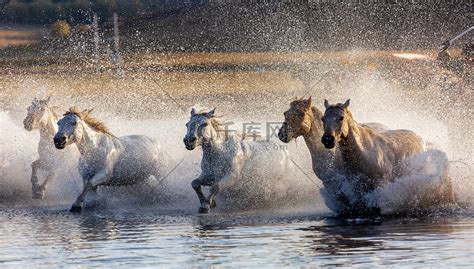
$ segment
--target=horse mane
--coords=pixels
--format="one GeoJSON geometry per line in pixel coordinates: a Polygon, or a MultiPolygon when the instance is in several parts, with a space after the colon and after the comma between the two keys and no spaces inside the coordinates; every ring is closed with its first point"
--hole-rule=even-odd
{"type": "MultiPolygon", "coordinates": [[[[312,114],[313,112],[314,117],[320,119],[323,115],[322,111],[321,111],[317,108],[315,106],[311,106],[312,114]]],[[[305,101],[307,101],[302,97],[300,98],[296,98],[296,100],[295,100],[290,103],[290,107],[293,108],[294,108],[301,104],[305,101]]]]}
{"type": "Polygon", "coordinates": [[[73,114],[77,116],[86,123],[93,129],[96,131],[104,133],[110,135],[114,136],[113,135],[109,130],[105,124],[91,115],[92,109],[82,111],[77,107],[71,107],[64,115],[64,116],[68,115],[73,114]]]}
{"type": "Polygon", "coordinates": [[[210,121],[212,126],[216,129],[217,129],[222,125],[219,120],[218,121],[219,116],[213,116],[209,117],[209,114],[206,112],[197,112],[199,113],[195,113],[192,117],[197,117],[202,116],[207,117],[210,121]]]}
{"type": "Polygon", "coordinates": [[[323,112],[314,106],[312,106],[311,109],[315,118],[320,120],[322,118],[323,114],[323,112]]]}
{"type": "Polygon", "coordinates": [[[60,117],[60,113],[58,111],[61,109],[57,106],[48,106],[46,107],[50,108],[51,113],[53,114],[54,118],[59,119],[60,117]]]}
{"type": "Polygon", "coordinates": [[[296,100],[294,100],[290,103],[290,107],[294,107],[300,104],[304,101],[305,101],[303,97],[298,98],[297,96],[295,99],[296,100]]]}
{"type": "MultiPolygon", "coordinates": [[[[206,112],[197,112],[199,113],[195,113],[192,117],[196,117],[203,116],[209,119],[210,122],[213,128],[217,131],[218,135],[220,135],[220,132],[225,132],[225,129],[222,129],[221,126],[225,125],[221,123],[218,118],[221,116],[208,116],[210,115],[206,112]]],[[[244,137],[245,136],[241,133],[234,130],[227,130],[234,135],[235,135],[240,138],[244,137]]],[[[226,135],[225,137],[227,141],[227,138],[230,136],[226,135]]]]}
{"type": "Polygon", "coordinates": [[[49,100],[40,100],[34,99],[31,105],[37,108],[48,109],[52,114],[55,119],[59,119],[60,117],[60,111],[59,113],[60,108],[57,106],[51,106],[48,104],[49,100]]]}

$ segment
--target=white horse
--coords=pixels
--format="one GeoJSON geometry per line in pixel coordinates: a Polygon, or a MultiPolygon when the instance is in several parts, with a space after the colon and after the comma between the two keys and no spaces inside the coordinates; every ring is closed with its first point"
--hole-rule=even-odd
{"type": "Polygon", "coordinates": [[[27,109],[27,115],[23,121],[24,127],[28,132],[39,128],[40,138],[38,146],[38,152],[39,158],[31,163],[32,170],[31,178],[32,188],[32,195],[34,199],[40,199],[44,198],[48,183],[56,177],[55,169],[54,168],[63,163],[68,159],[78,154],[77,149],[72,147],[65,151],[58,151],[52,142],[54,136],[58,130],[57,121],[59,120],[59,116],[55,110],[57,108],[48,106],[50,100],[49,96],[46,100],[39,100],[35,97],[31,104],[27,109]],[[38,177],[38,172],[41,170],[46,172],[46,177],[42,184],[40,183],[38,177]]]}
{"type": "Polygon", "coordinates": [[[87,194],[91,191],[96,191],[98,186],[116,186],[131,185],[144,182],[151,176],[158,180],[163,171],[167,161],[165,155],[161,152],[157,142],[145,136],[131,135],[118,138],[111,134],[104,124],[91,116],[91,110],[80,111],[77,107],[72,107],[58,123],[59,129],[54,138],[54,143],[57,149],[62,149],[74,143],[76,144],[81,154],[79,161],[79,172],[83,179],[84,186],[82,192],[72,206],[71,212],[79,212],[82,208],[83,202],[87,194]]]}
{"type": "Polygon", "coordinates": [[[187,132],[183,140],[186,149],[192,150],[201,145],[203,151],[201,163],[201,173],[199,177],[192,181],[192,187],[196,192],[200,202],[199,213],[208,213],[210,209],[216,206],[215,198],[219,191],[227,188],[235,184],[241,180],[243,175],[257,163],[264,158],[266,165],[270,168],[265,176],[274,179],[276,184],[277,179],[286,173],[288,162],[287,152],[284,150],[275,150],[279,145],[268,141],[245,141],[235,133],[226,131],[220,129],[220,124],[214,115],[215,109],[209,112],[197,113],[194,108],[191,111],[191,117],[187,124],[187,132]],[[211,186],[209,197],[205,197],[202,186],[211,186]]]}

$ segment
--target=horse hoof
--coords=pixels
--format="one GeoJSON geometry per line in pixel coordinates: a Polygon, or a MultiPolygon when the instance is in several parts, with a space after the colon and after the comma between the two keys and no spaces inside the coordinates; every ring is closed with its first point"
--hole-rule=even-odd
{"type": "Polygon", "coordinates": [[[35,199],[43,199],[45,195],[45,190],[43,189],[36,189],[38,190],[34,190],[33,193],[32,198],[35,199]]]}
{"type": "Polygon", "coordinates": [[[32,195],[32,199],[43,199],[44,197],[44,193],[35,193],[32,195]]]}
{"type": "Polygon", "coordinates": [[[209,213],[209,208],[201,207],[200,206],[198,213],[202,214],[206,214],[209,213]]]}
{"type": "Polygon", "coordinates": [[[211,204],[210,202],[210,207],[211,209],[216,207],[217,205],[215,200],[212,200],[211,204]]]}
{"type": "Polygon", "coordinates": [[[70,210],[71,213],[80,213],[82,209],[82,207],[78,206],[72,206],[70,210]]]}

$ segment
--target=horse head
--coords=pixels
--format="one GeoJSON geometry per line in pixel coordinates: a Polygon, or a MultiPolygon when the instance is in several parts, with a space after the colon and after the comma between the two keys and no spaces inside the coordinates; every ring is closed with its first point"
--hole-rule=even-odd
{"type": "Polygon", "coordinates": [[[298,99],[290,103],[290,109],[283,113],[285,118],[285,120],[282,125],[279,131],[278,136],[281,141],[285,143],[289,143],[292,139],[296,139],[298,137],[309,133],[311,129],[312,124],[314,117],[312,106],[312,101],[310,96],[308,99],[298,99]]]}
{"type": "Polygon", "coordinates": [[[23,119],[24,128],[28,131],[30,131],[34,129],[40,128],[41,124],[45,122],[47,120],[46,117],[46,113],[50,99],[51,97],[46,98],[48,99],[40,100],[36,98],[33,99],[31,104],[27,109],[27,114],[24,120],[23,119]]]}
{"type": "Polygon", "coordinates": [[[186,149],[191,150],[212,140],[217,134],[217,128],[218,123],[215,117],[215,108],[208,112],[203,112],[197,113],[194,107],[191,111],[191,115],[189,121],[186,123],[187,131],[183,141],[185,145],[186,149]]]}
{"type": "Polygon", "coordinates": [[[77,107],[73,107],[65,113],[63,117],[58,122],[58,130],[54,137],[54,144],[57,149],[62,149],[71,144],[80,141],[82,138],[83,132],[83,128],[80,128],[82,121],[81,117],[81,113],[90,113],[90,110],[80,111],[77,107]]]}
{"type": "Polygon", "coordinates": [[[330,149],[334,148],[337,143],[343,138],[347,137],[349,130],[349,124],[352,117],[351,113],[348,109],[350,102],[349,98],[344,104],[340,103],[334,105],[330,105],[326,99],[324,103],[326,110],[322,119],[324,128],[324,134],[321,139],[321,143],[322,142],[326,148],[330,149]]]}

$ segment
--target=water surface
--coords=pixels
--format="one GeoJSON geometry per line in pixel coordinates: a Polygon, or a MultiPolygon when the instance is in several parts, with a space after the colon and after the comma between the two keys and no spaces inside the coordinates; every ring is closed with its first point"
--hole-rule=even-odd
{"type": "Polygon", "coordinates": [[[319,213],[291,213],[287,212],[232,214],[215,213],[208,215],[199,215],[188,213],[156,212],[152,208],[121,211],[113,210],[87,210],[80,214],[72,214],[63,208],[51,207],[45,210],[34,206],[0,209],[0,264],[2,268],[37,267],[104,267],[111,268],[135,266],[144,267],[172,267],[220,265],[238,267],[244,266],[261,267],[286,266],[323,266],[362,267],[377,266],[448,267],[471,266],[474,261],[474,215],[470,212],[434,214],[421,218],[400,218],[368,221],[360,220],[343,220],[319,213]]]}

